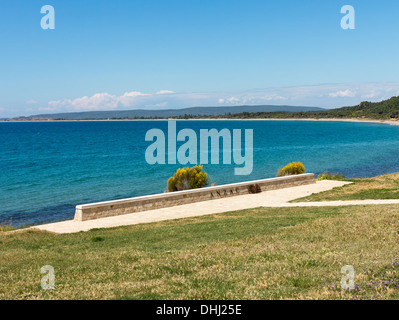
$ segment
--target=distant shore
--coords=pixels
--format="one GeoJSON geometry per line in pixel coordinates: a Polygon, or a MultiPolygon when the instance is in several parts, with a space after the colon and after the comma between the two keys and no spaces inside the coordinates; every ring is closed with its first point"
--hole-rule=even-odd
{"type": "Polygon", "coordinates": [[[391,120],[364,119],[359,119],[349,118],[345,119],[339,118],[321,118],[317,119],[313,118],[269,118],[265,119],[255,118],[244,118],[246,119],[238,118],[233,119],[231,118],[201,118],[185,119],[166,118],[162,119],[98,119],[76,120],[40,120],[18,121],[14,121],[0,120],[0,123],[18,123],[41,122],[101,122],[124,121],[168,121],[172,120],[179,121],[313,121],[336,122],[351,122],[370,123],[374,123],[394,125],[399,125],[399,121],[391,120]]]}
{"type": "Polygon", "coordinates": [[[209,121],[216,120],[216,121],[220,120],[227,121],[313,121],[336,122],[352,122],[371,123],[375,123],[395,125],[399,125],[399,121],[391,120],[364,119],[354,119],[326,118],[315,119],[313,118],[302,118],[298,119],[292,118],[283,118],[279,119],[275,118],[271,119],[272,118],[266,119],[241,119],[221,118],[217,119],[207,118],[202,119],[163,119],[166,120],[181,120],[179,121],[194,120],[198,121],[202,120],[209,121]]]}

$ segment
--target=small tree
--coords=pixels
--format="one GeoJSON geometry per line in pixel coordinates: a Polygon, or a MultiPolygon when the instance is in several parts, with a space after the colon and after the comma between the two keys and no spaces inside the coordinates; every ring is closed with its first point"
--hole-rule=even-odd
{"type": "Polygon", "coordinates": [[[279,169],[277,173],[277,176],[281,177],[282,176],[294,175],[301,174],[305,173],[305,169],[304,165],[300,162],[292,162],[284,167],[279,169]]]}
{"type": "Polygon", "coordinates": [[[203,169],[202,165],[197,165],[191,168],[179,168],[173,176],[168,179],[167,184],[167,190],[170,192],[185,190],[192,189],[201,188],[209,184],[210,180],[207,173],[201,169],[203,169]]]}

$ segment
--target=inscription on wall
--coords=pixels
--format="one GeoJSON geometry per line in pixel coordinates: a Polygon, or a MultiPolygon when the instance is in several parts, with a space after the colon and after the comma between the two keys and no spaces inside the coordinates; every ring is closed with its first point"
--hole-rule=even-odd
{"type": "Polygon", "coordinates": [[[240,193],[240,192],[239,188],[232,188],[230,189],[217,190],[215,191],[210,193],[210,195],[211,199],[218,198],[226,197],[232,195],[236,195],[240,193]]]}

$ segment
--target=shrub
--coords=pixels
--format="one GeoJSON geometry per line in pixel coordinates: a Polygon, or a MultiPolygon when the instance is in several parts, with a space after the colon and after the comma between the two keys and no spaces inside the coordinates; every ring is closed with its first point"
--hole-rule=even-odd
{"type": "Polygon", "coordinates": [[[0,232],[5,232],[14,230],[14,228],[10,225],[0,225],[0,232]]]}
{"type": "Polygon", "coordinates": [[[104,238],[99,236],[91,238],[91,241],[94,242],[100,242],[104,241],[104,238]]]}
{"type": "Polygon", "coordinates": [[[277,176],[282,177],[280,176],[294,175],[301,174],[305,173],[305,169],[304,165],[300,162],[292,162],[284,167],[279,169],[277,173],[277,176]]]}
{"type": "Polygon", "coordinates": [[[259,184],[253,184],[248,186],[248,193],[253,194],[260,193],[262,192],[261,188],[259,184]]]}
{"type": "Polygon", "coordinates": [[[170,192],[193,189],[201,188],[209,184],[210,180],[207,173],[201,169],[203,169],[202,165],[197,165],[191,168],[179,168],[173,176],[168,179],[167,184],[167,190],[170,192]]]}
{"type": "Polygon", "coordinates": [[[319,174],[317,178],[317,181],[326,180],[345,180],[345,176],[337,173],[333,174],[329,172],[326,172],[319,174]]]}

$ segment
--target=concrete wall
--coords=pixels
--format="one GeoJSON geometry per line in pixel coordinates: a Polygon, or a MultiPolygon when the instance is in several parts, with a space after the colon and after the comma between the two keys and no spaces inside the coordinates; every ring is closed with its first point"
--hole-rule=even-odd
{"type": "Polygon", "coordinates": [[[80,205],[76,206],[75,221],[83,221],[143,211],[180,205],[185,204],[246,194],[309,184],[315,183],[314,173],[305,174],[267,179],[203,188],[190,190],[136,197],[132,198],[96,203],[80,205]]]}

